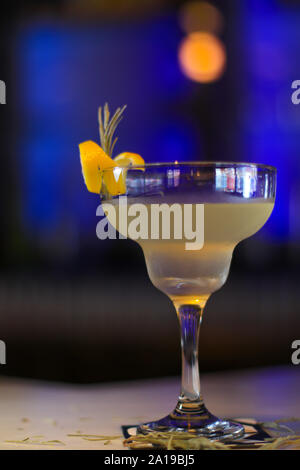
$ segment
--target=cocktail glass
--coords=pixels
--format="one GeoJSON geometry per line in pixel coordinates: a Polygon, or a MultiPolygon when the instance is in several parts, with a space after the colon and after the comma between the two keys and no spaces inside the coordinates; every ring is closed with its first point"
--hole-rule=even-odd
{"type": "MultiPolygon", "coordinates": [[[[153,205],[165,204],[164,209],[175,205],[183,210],[188,205],[204,207],[204,244],[198,248],[187,249],[187,239],[175,237],[175,229],[167,234],[157,233],[154,238],[144,230],[140,230],[140,238],[135,238],[143,249],[149,276],[153,284],[171,299],[176,309],[181,330],[182,364],[182,375],[181,390],[176,406],[170,414],[157,421],[140,424],[138,432],[143,433],[171,431],[190,432],[216,440],[240,438],[244,432],[243,426],[236,422],[218,418],[209,412],[205,406],[200,389],[198,358],[198,337],[204,307],[210,295],[221,287],[227,279],[234,248],[242,240],[256,233],[267,221],[273,209],[276,189],[276,168],[258,164],[238,163],[192,162],[193,163],[148,164],[143,167],[119,168],[105,170],[103,174],[113,171],[116,178],[121,177],[126,181],[126,193],[113,197],[104,189],[101,201],[113,204],[116,210],[117,217],[108,217],[111,223],[123,236],[127,236],[119,218],[121,205],[126,195],[127,212],[136,215],[138,211],[133,210],[135,204],[145,207],[150,215],[153,205]]],[[[151,214],[143,223],[147,225],[151,223],[151,214]]]]}

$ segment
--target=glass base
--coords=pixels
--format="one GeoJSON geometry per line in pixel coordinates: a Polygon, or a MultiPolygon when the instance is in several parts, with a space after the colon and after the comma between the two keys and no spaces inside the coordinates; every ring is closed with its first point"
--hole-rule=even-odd
{"type": "Polygon", "coordinates": [[[231,440],[241,438],[244,434],[244,428],[240,423],[220,419],[212,415],[208,411],[204,414],[195,415],[181,414],[175,410],[171,414],[157,421],[142,424],[137,429],[137,433],[144,434],[148,434],[152,432],[187,432],[213,440],[231,440]]]}

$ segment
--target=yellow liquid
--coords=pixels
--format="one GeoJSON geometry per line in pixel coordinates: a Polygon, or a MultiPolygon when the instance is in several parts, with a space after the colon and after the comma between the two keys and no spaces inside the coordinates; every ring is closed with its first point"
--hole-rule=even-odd
{"type": "MultiPolygon", "coordinates": [[[[256,202],[248,201],[236,203],[204,203],[204,244],[201,250],[186,250],[186,240],[178,240],[174,239],[168,240],[136,240],[143,250],[150,279],[155,286],[169,296],[176,304],[191,303],[202,303],[208,298],[210,294],[222,287],[227,278],[234,248],[240,241],[256,233],[267,221],[274,207],[274,200],[256,199],[256,202]]],[[[150,214],[150,203],[146,205],[150,214]]],[[[130,204],[128,199],[128,209],[130,204]]]]}

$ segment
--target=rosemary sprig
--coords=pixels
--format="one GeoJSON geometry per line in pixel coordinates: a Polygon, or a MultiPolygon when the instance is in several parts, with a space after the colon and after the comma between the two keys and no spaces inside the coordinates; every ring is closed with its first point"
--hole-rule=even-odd
{"type": "Polygon", "coordinates": [[[122,119],[122,115],[127,106],[125,104],[122,108],[118,108],[110,120],[110,113],[108,103],[105,103],[104,108],[100,106],[98,110],[99,129],[101,146],[107,155],[111,157],[115,145],[118,139],[117,137],[113,138],[116,129],[122,119]]]}

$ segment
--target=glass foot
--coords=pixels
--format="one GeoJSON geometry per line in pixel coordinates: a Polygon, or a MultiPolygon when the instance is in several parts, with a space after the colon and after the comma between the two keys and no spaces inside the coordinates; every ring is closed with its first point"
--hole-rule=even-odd
{"type": "Polygon", "coordinates": [[[142,424],[137,429],[137,433],[146,434],[153,432],[187,432],[195,434],[195,436],[202,436],[214,440],[230,440],[240,438],[244,435],[244,428],[240,423],[219,419],[208,412],[204,415],[202,414],[197,416],[193,415],[192,416],[179,414],[176,410],[164,418],[157,421],[142,424]]]}

